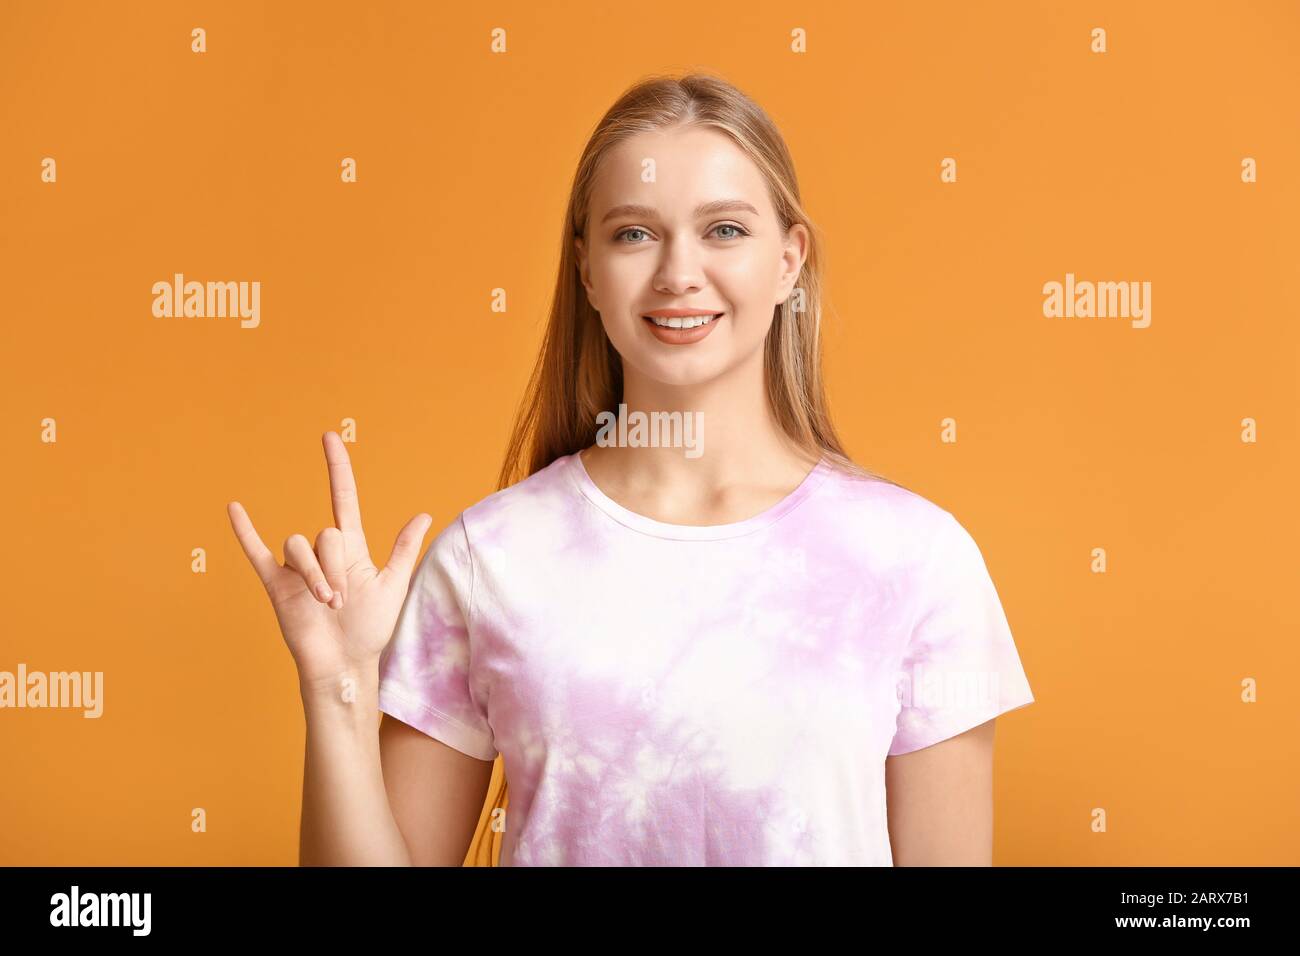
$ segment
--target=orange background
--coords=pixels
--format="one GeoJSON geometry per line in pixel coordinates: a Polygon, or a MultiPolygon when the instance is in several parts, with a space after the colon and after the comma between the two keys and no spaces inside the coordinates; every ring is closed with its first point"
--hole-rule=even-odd
{"type": "Polygon", "coordinates": [[[291,532],[314,537],[332,519],[320,434],[356,418],[352,455],[374,559],[382,565],[402,524],[423,509],[442,526],[493,490],[511,416],[540,341],[572,168],[595,121],[626,86],[646,74],[700,68],[732,80],[772,113],[794,153],[807,206],[828,237],[827,371],[838,424],[853,456],[954,512],[983,548],[1038,702],[998,723],[996,864],[1300,864],[1296,583],[1300,116],[1300,10],[1295,3],[912,3],[662,2],[614,7],[596,3],[8,3],[0,8],[0,210],[6,604],[0,670],[104,670],[104,717],[89,721],[73,710],[0,710],[0,864],[296,864],[304,729],[295,673],[268,602],[230,529],[225,503],[240,499],[276,555],[291,532]],[[153,318],[151,285],[177,272],[198,280],[261,281],[261,327],[243,330],[236,319],[153,318]],[[1080,279],[1152,282],[1152,321],[1044,318],[1042,285],[1069,272],[1080,279]],[[508,29],[508,54],[489,53],[491,28],[508,29]],[[958,182],[939,182],[942,157],[957,158],[958,182]],[[1109,53],[1089,51],[1094,26],[1107,28],[1109,53]],[[959,442],[940,443],[940,420],[957,419],[959,442]],[[1258,160],[1259,182],[1240,182],[1242,157],[1258,160]],[[358,159],[358,183],[339,181],[344,156],[358,159]],[[508,290],[508,314],[488,310],[494,287],[508,290]],[[1092,548],[1107,549],[1109,573],[1090,572],[1092,548]],[[57,159],[58,183],[40,182],[42,157],[57,159]],[[1258,444],[1240,441],[1242,418],[1258,420],[1258,444]],[[57,419],[58,443],[39,441],[44,417],[57,419]],[[789,51],[794,27],[808,31],[808,53],[789,51]],[[190,832],[193,807],[207,809],[207,833],[190,832]],[[1244,677],[1258,680],[1258,703],[1240,701],[1244,677]],[[194,26],[207,29],[207,53],[190,52],[194,26]],[[207,549],[207,573],[190,571],[194,547],[207,549]],[[1107,832],[1089,828],[1096,807],[1107,810],[1107,832]]]}

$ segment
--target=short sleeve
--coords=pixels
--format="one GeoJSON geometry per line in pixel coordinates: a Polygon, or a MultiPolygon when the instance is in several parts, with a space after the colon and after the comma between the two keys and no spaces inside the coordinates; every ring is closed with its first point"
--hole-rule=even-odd
{"type": "Polygon", "coordinates": [[[896,685],[900,707],[888,756],[912,752],[958,735],[1000,715],[1034,702],[1003,608],[980,549],[967,530],[945,510],[926,562],[916,581],[917,602],[913,628],[906,645],[896,685]]]}
{"type": "Polygon", "coordinates": [[[474,691],[473,659],[469,623],[473,571],[463,516],[459,516],[436,537],[416,567],[391,639],[379,659],[378,709],[461,752],[483,760],[494,760],[498,752],[485,708],[481,707],[474,691]]]}

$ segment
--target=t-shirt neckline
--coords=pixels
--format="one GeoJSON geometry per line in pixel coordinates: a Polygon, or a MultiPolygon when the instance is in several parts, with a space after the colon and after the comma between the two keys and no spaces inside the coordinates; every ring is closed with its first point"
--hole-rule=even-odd
{"type": "Polygon", "coordinates": [[[598,508],[620,523],[636,531],[657,537],[682,540],[715,540],[740,536],[771,525],[784,516],[806,499],[822,484],[832,468],[828,459],[823,455],[800,483],[787,496],[756,515],[740,521],[716,525],[683,525],[663,522],[623,507],[608,496],[595,484],[581,459],[580,451],[568,456],[566,469],[582,494],[598,508]]]}

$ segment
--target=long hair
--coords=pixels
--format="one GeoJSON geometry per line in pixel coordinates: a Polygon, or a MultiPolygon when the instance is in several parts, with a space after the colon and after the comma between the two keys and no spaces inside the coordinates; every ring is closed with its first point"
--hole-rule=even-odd
{"type": "MultiPolygon", "coordinates": [[[[813,458],[825,457],[832,466],[859,477],[897,484],[854,463],[844,450],[831,421],[821,366],[822,257],[820,232],[803,209],[794,164],[781,134],[762,108],[733,85],[712,76],[694,73],[678,77],[653,75],[628,88],[598,122],[579,161],[562,230],[558,272],[548,321],[539,354],[518,409],[498,479],[498,491],[595,442],[599,412],[615,412],[622,397],[622,364],[581,282],[574,239],[585,236],[592,185],[602,160],[611,149],[632,135],[678,127],[705,127],[723,132],[749,157],[763,174],[783,233],[798,222],[808,229],[808,253],[790,298],[774,308],[773,321],[765,342],[765,380],[767,396],[776,421],[793,446],[813,458]]],[[[501,829],[492,824],[509,802],[503,765],[499,762],[493,771],[494,796],[486,806],[466,862],[491,866],[499,859],[501,829]]]]}

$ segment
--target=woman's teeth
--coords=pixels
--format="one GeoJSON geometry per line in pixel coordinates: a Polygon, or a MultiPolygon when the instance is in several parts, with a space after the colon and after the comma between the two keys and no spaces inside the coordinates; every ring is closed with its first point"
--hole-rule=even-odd
{"type": "Polygon", "coordinates": [[[660,327],[688,329],[707,324],[714,319],[716,315],[704,315],[700,316],[663,318],[658,317],[644,316],[660,327]]]}

